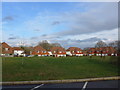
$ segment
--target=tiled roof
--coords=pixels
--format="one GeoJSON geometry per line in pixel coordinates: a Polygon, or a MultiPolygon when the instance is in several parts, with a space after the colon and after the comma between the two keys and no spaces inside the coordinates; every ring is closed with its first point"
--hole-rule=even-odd
{"type": "Polygon", "coordinates": [[[81,51],[83,50],[77,47],[71,47],[69,48],[65,51],[69,51],[73,54],[83,54],[83,52],[79,52],[77,51],[81,51]],[[74,51],[74,52],[73,53],[73,51],[74,51]]]}
{"type": "Polygon", "coordinates": [[[2,53],[5,54],[12,54],[13,52],[13,51],[12,47],[7,44],[8,43],[3,42],[2,45],[2,53]],[[5,48],[8,48],[8,50],[5,50],[5,48]]]}
{"type": "Polygon", "coordinates": [[[34,46],[36,47],[31,47],[32,51],[32,55],[48,55],[49,54],[48,51],[47,51],[43,48],[40,46],[34,46]]]}
{"type": "Polygon", "coordinates": [[[87,51],[90,53],[94,53],[92,54],[96,53],[97,54],[101,53],[105,54],[106,53],[110,54],[115,52],[116,50],[112,47],[101,47],[99,48],[91,48],[87,51]]]}
{"type": "Polygon", "coordinates": [[[24,50],[20,47],[13,47],[13,50],[24,50]]]}
{"type": "Polygon", "coordinates": [[[53,47],[49,50],[54,54],[66,54],[66,50],[62,47],[53,47]]]}
{"type": "Polygon", "coordinates": [[[71,47],[66,50],[68,51],[81,51],[83,50],[77,47],[71,47]]]}

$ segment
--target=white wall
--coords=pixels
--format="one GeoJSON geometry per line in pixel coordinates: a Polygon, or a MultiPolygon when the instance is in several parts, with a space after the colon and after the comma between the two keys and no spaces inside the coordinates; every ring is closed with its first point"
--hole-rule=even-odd
{"type": "Polygon", "coordinates": [[[14,55],[23,55],[25,54],[21,54],[25,51],[21,50],[14,50],[14,55]]]}
{"type": "Polygon", "coordinates": [[[49,55],[53,55],[51,51],[48,51],[49,55]]]}
{"type": "Polygon", "coordinates": [[[70,51],[66,51],[66,54],[72,56],[72,55],[70,51]]]}

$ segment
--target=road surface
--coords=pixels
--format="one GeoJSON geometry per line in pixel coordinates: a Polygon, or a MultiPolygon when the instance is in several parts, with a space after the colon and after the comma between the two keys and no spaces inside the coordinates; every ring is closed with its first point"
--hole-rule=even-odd
{"type": "Polygon", "coordinates": [[[120,89],[118,85],[119,83],[118,82],[120,81],[116,80],[109,80],[107,81],[97,81],[87,82],[83,82],[69,83],[58,83],[54,84],[56,83],[52,84],[36,84],[32,85],[34,84],[30,85],[6,85],[2,86],[2,90],[19,90],[17,89],[22,90],[40,90],[44,89],[47,90],[45,89],[49,90],[48,89],[52,90],[53,89],[54,90],[59,89],[63,89],[63,88],[67,90],[69,90],[73,89],[74,90],[74,89],[81,90],[87,90],[91,88],[93,88],[90,90],[97,88],[98,89],[99,88],[104,89],[102,88],[106,88],[106,90],[120,90],[120,89]]]}

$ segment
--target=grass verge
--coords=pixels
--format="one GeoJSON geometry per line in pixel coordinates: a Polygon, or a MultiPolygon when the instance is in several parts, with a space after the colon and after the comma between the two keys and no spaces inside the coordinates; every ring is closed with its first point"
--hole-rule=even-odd
{"type": "Polygon", "coordinates": [[[3,81],[27,81],[44,80],[56,80],[61,79],[59,80],[68,79],[76,79],[89,78],[96,77],[94,78],[101,77],[114,76],[118,76],[118,66],[115,64],[113,64],[109,63],[111,57],[99,58],[101,57],[91,57],[93,58],[87,57],[61,57],[57,58],[53,57],[3,57],[2,60],[2,71],[3,78],[2,76],[3,81]]]}

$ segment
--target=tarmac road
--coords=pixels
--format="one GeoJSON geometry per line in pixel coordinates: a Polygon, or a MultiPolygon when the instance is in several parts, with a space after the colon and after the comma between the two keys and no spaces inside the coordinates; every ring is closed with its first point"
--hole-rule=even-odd
{"type": "Polygon", "coordinates": [[[53,90],[60,89],[64,89],[62,88],[69,90],[71,90],[73,87],[73,90],[75,89],[80,90],[88,90],[89,88],[93,88],[90,90],[97,88],[97,89],[100,88],[102,89],[105,88],[107,89],[108,87],[108,90],[112,89],[113,90],[120,90],[119,86],[118,85],[119,83],[118,82],[120,81],[116,80],[109,80],[105,81],[99,81],[85,82],[70,83],[60,83],[54,84],[56,83],[52,84],[36,84],[32,85],[34,84],[30,85],[6,85],[2,86],[2,90],[18,90],[16,89],[25,90],[35,90],[48,89],[46,90],[51,89],[55,89],[53,90]]]}

